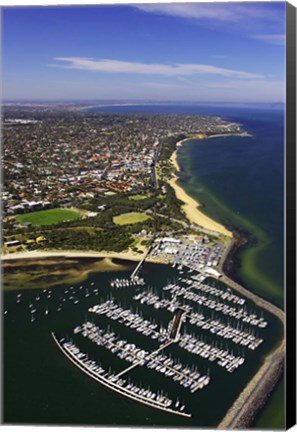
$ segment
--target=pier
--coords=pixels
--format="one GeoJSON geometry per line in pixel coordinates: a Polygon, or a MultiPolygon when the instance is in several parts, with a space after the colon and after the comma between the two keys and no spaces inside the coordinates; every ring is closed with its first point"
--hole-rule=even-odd
{"type": "MultiPolygon", "coordinates": [[[[156,350],[146,357],[148,362],[151,358],[152,357],[157,354],[164,349],[169,346],[173,343],[173,341],[169,341],[162,345],[156,350]]],[[[142,365],[142,360],[141,360],[137,363],[133,364],[116,375],[117,379],[118,378],[122,376],[130,371],[135,368],[142,365]]]]}
{"type": "Polygon", "coordinates": [[[181,326],[182,324],[183,317],[186,313],[186,311],[184,309],[180,308],[179,307],[175,315],[172,327],[170,334],[170,339],[171,339],[175,342],[177,342],[179,339],[181,326]]]}
{"type": "Polygon", "coordinates": [[[172,359],[164,354],[158,354],[176,341],[166,339],[165,343],[151,353],[139,348],[134,344],[127,343],[127,340],[121,340],[113,333],[106,332],[90,322],[85,322],[80,328],[81,335],[88,338],[94,343],[105,348],[114,353],[120,358],[133,364],[121,372],[115,377],[116,379],[138,366],[143,366],[152,369],[169,377],[174,381],[185,387],[190,388],[191,392],[201,389],[209,384],[210,380],[209,376],[201,376],[197,369],[193,371],[193,368],[172,359]]]}
{"type": "MultiPolygon", "coordinates": [[[[208,331],[213,334],[214,333],[218,336],[228,340],[231,340],[238,345],[247,347],[248,349],[255,350],[259,345],[263,343],[263,339],[254,335],[250,330],[246,330],[239,325],[233,326],[218,319],[207,318],[203,313],[198,313],[192,310],[192,307],[188,304],[180,304],[175,297],[171,299],[160,299],[159,296],[146,291],[139,295],[133,297],[134,299],[153,307],[158,305],[158,309],[166,309],[172,312],[180,308],[185,311],[185,315],[189,323],[203,329],[208,331]]],[[[219,312],[228,316],[234,316],[235,311],[229,309],[224,311],[220,305],[219,312]]],[[[259,318],[258,323],[260,328],[267,325],[263,318],[259,318]]],[[[200,303],[213,310],[216,310],[215,305],[207,305],[204,301],[200,303]]],[[[240,317],[244,319],[247,315],[240,313],[237,317],[239,321],[240,317]]],[[[185,290],[186,294],[190,288],[189,288],[185,290]]]]}
{"type": "Polygon", "coordinates": [[[137,276],[137,275],[146,259],[150,253],[152,249],[152,245],[151,245],[148,250],[144,256],[138,264],[131,275],[131,280],[134,280],[137,276]]]}

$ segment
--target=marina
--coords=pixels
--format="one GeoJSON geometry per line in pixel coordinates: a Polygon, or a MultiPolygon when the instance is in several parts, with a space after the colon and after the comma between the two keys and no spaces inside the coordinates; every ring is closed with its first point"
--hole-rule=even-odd
{"type": "Polygon", "coordinates": [[[122,279],[117,278],[113,279],[110,283],[111,287],[122,288],[128,287],[131,286],[140,286],[145,285],[145,283],[143,279],[138,277],[139,276],[135,276],[132,278],[120,278],[122,279]]]}
{"type": "MultiPolygon", "coordinates": [[[[161,296],[151,288],[148,289],[145,279],[138,276],[137,272],[140,268],[139,263],[131,278],[116,278],[109,281],[110,289],[123,289],[132,290],[132,299],[141,305],[152,307],[156,310],[165,309],[172,315],[166,326],[160,325],[150,319],[145,319],[143,314],[123,306],[110,294],[108,299],[88,308],[88,312],[99,317],[104,317],[131,332],[136,332],[161,344],[151,351],[143,344],[139,345],[128,339],[122,337],[108,325],[107,330],[91,320],[87,320],[74,328],[73,335],[82,337],[98,347],[103,348],[127,364],[119,370],[102,375],[105,369],[89,359],[87,353],[82,353],[72,341],[59,340],[52,334],[61,349],[76,364],[89,375],[103,384],[128,397],[160,409],[167,409],[172,403],[171,399],[166,407],[151,401],[156,397],[145,398],[140,397],[145,390],[138,387],[136,392],[125,386],[127,377],[137,369],[144,368],[160,374],[193,393],[203,389],[211,383],[210,367],[206,373],[201,372],[195,363],[188,365],[184,364],[178,359],[164,352],[174,345],[196,357],[204,359],[210,364],[215,363],[229,373],[233,373],[246,363],[246,355],[237,348],[237,354],[233,346],[245,347],[253,351],[263,343],[264,339],[256,336],[253,327],[264,329],[269,325],[266,320],[249,309],[245,299],[234,293],[229,287],[221,288],[209,284],[209,280],[203,273],[179,265],[177,269],[178,278],[174,281],[162,285],[161,296]],[[188,324],[207,332],[213,337],[208,343],[199,332],[187,333],[188,324]],[[220,347],[219,338],[229,341],[231,346],[220,347]]],[[[85,298],[91,295],[90,288],[94,289],[92,285],[86,289],[85,298]]]]}
{"type": "MultiPolygon", "coordinates": [[[[134,364],[134,367],[144,366],[157,371],[186,387],[190,387],[191,393],[209,384],[210,380],[209,376],[202,376],[197,370],[192,367],[185,366],[163,354],[159,354],[160,352],[173,343],[173,341],[169,339],[156,350],[151,353],[138,347],[132,343],[128,343],[127,341],[118,339],[114,333],[105,332],[101,329],[88,322],[83,324],[81,329],[81,333],[84,337],[88,337],[90,340],[98,345],[103,346],[122,359],[124,359],[128,362],[134,364]]],[[[117,376],[122,376],[125,372],[121,371],[117,376]]]]}
{"type": "MultiPolygon", "coordinates": [[[[181,348],[183,348],[190,352],[205,358],[209,358],[209,361],[213,361],[218,360],[217,364],[225,368],[230,372],[234,372],[235,369],[244,363],[245,358],[241,356],[234,356],[230,351],[221,349],[213,343],[209,344],[205,343],[201,338],[197,339],[192,335],[184,333],[179,337],[180,326],[183,320],[179,319],[178,332],[172,333],[174,326],[174,321],[170,322],[168,329],[163,327],[159,328],[156,324],[144,319],[130,310],[125,310],[117,305],[111,300],[108,301],[100,305],[96,305],[88,310],[89,312],[93,312],[97,314],[106,314],[111,320],[117,320],[122,324],[134,329],[145,335],[162,342],[166,341],[167,339],[176,340],[181,348]]],[[[82,327],[78,327],[74,329],[75,334],[79,331],[83,333],[87,332],[85,323],[82,327]]],[[[119,349],[115,347],[111,349],[115,352],[119,349]]],[[[185,314],[185,311],[181,311],[183,312],[181,317],[185,314]]],[[[176,319],[179,315],[175,315],[176,319]]]]}
{"type": "Polygon", "coordinates": [[[92,360],[88,360],[86,354],[83,353],[72,343],[63,339],[58,339],[56,335],[52,332],[52,337],[61,350],[72,362],[86,373],[92,378],[112,390],[124,396],[158,409],[174,414],[186,417],[191,417],[191,415],[184,412],[185,407],[183,404],[178,410],[176,406],[178,402],[173,403],[173,401],[166,396],[164,396],[160,393],[155,393],[148,389],[141,388],[126,381],[113,374],[110,374],[92,360]]]}
{"type": "MultiPolygon", "coordinates": [[[[177,308],[182,307],[186,312],[185,316],[189,319],[189,323],[208,331],[214,335],[219,336],[225,339],[231,340],[235,343],[246,347],[254,351],[263,341],[263,339],[256,336],[253,329],[243,326],[243,324],[237,321],[235,325],[231,323],[231,320],[226,321],[219,314],[214,320],[213,315],[209,318],[202,312],[200,307],[198,312],[186,303],[180,303],[175,297],[162,299],[151,291],[145,291],[133,297],[133,298],[143,304],[159,309],[166,309],[171,312],[174,312],[177,308]]],[[[240,317],[240,312],[235,312],[227,306],[220,308],[210,308],[225,315],[227,314],[232,317],[237,314],[236,318],[240,317]]],[[[266,327],[267,323],[261,317],[258,321],[257,316],[253,316],[255,321],[266,324],[261,328],[266,327]]],[[[212,300],[206,300],[206,305],[207,307],[212,300]]],[[[199,306],[203,305],[202,300],[199,306]]]]}
{"type": "MultiPolygon", "coordinates": [[[[254,356],[254,351],[262,353],[272,345],[271,332],[275,327],[273,319],[256,307],[248,300],[220,282],[185,266],[181,268],[161,265],[162,277],[151,272],[152,264],[144,263],[138,280],[132,280],[128,271],[89,277],[85,282],[48,289],[9,292],[9,302],[5,304],[5,325],[14,328],[18,322],[16,313],[22,312],[23,321],[22,328],[31,328],[32,336],[42,329],[44,335],[53,333],[56,338],[51,355],[55,357],[55,348],[59,345],[58,354],[62,352],[67,363],[71,362],[70,367],[58,356],[57,361],[63,365],[61,371],[71,369],[75,364],[78,373],[93,381],[97,392],[105,399],[104,387],[117,394],[117,405],[124,399],[148,410],[148,425],[155,419],[161,420],[156,412],[163,412],[165,424],[176,424],[175,418],[181,421],[180,425],[199,423],[201,416],[208,416],[208,411],[197,411],[197,407],[205,406],[213,400],[219,401],[219,412],[223,412],[225,404],[230,404],[230,399],[223,401],[216,397],[219,387],[244,383],[257,366],[258,354],[254,356]],[[206,300],[214,300],[239,310],[243,308],[242,320],[207,307],[206,300]],[[204,304],[200,304],[186,297],[187,293],[201,293],[205,298],[204,304]],[[243,318],[251,315],[268,325],[262,328],[250,322],[244,322],[243,318]],[[168,398],[160,403],[158,396],[168,398]],[[164,403],[168,399],[170,406],[164,403]],[[252,346],[258,343],[257,349],[252,346]]],[[[67,372],[62,380],[67,382],[67,372]]],[[[42,339],[37,343],[42,346],[42,339]]]]}

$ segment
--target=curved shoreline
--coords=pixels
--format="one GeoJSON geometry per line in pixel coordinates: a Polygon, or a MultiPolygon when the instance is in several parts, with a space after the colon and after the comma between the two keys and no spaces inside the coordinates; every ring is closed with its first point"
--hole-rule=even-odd
{"type": "Polygon", "coordinates": [[[8,254],[1,255],[1,260],[5,261],[8,260],[38,258],[54,257],[77,258],[96,258],[109,260],[110,265],[117,266],[112,261],[112,259],[120,259],[130,261],[139,261],[144,254],[134,254],[131,252],[112,252],[80,251],[76,251],[66,250],[62,251],[56,250],[32,250],[34,251],[19,252],[15,252],[8,254]]]}
{"type": "MultiPolygon", "coordinates": [[[[173,165],[175,169],[175,173],[173,173],[173,176],[168,182],[175,192],[177,198],[183,202],[182,208],[184,211],[189,221],[198,225],[206,229],[211,231],[215,231],[228,237],[232,239],[233,235],[232,232],[228,230],[221,224],[215,221],[209,217],[199,210],[200,203],[196,200],[187,194],[183,188],[177,184],[178,178],[177,174],[180,170],[177,160],[177,150],[175,150],[171,156],[170,160],[173,165]]],[[[179,141],[175,146],[180,147],[183,143],[192,139],[193,138],[189,138],[179,141]]]]}
{"type": "MultiPolygon", "coordinates": [[[[280,378],[283,371],[285,358],[285,338],[283,337],[279,344],[270,354],[266,356],[264,362],[257,372],[242,391],[227,412],[217,427],[219,429],[226,429],[247,428],[263,408],[269,399],[272,392],[280,378]]],[[[224,227],[206,216],[202,212],[198,210],[199,202],[187,195],[183,189],[177,184],[178,176],[174,173],[173,177],[169,182],[175,191],[177,197],[185,203],[183,208],[189,220],[208,229],[214,230],[220,233],[232,238],[220,264],[220,271],[222,274],[222,281],[254,302],[262,308],[266,309],[280,320],[283,326],[285,335],[285,314],[281,309],[254,293],[248,290],[228,277],[224,272],[223,267],[228,255],[234,244],[234,235],[224,227]]],[[[170,159],[177,173],[181,170],[177,162],[177,150],[175,150],[170,159]]],[[[197,137],[195,138],[189,138],[179,141],[176,145],[177,148],[187,141],[193,139],[203,139],[207,137],[197,137]]],[[[214,138],[222,135],[215,135],[207,138],[214,138]]],[[[248,134],[242,136],[251,136],[248,134]]]]}

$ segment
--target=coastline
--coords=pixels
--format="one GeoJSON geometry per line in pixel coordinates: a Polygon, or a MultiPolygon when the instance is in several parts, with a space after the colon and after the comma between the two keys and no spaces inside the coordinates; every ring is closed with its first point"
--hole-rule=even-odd
{"type": "MultiPolygon", "coordinates": [[[[141,260],[145,256],[145,252],[141,254],[136,254],[130,251],[124,252],[109,252],[101,251],[103,252],[89,251],[76,251],[66,250],[62,251],[52,249],[54,250],[37,250],[29,251],[15,252],[8,254],[1,255],[1,261],[3,262],[11,260],[24,259],[39,259],[59,257],[70,258],[92,258],[105,259],[106,263],[113,268],[115,269],[119,266],[117,264],[113,263],[112,259],[116,259],[128,261],[137,262],[141,260]]],[[[163,264],[165,263],[161,260],[154,259],[150,257],[145,260],[148,262],[159,264],[163,264]]]]}
{"type": "MultiPolygon", "coordinates": [[[[175,150],[171,156],[170,160],[174,167],[175,171],[172,178],[168,182],[175,192],[177,198],[183,202],[182,208],[190,222],[198,225],[208,230],[215,231],[230,238],[234,237],[233,236],[232,232],[226,229],[224,226],[207,216],[199,210],[200,203],[187,194],[183,188],[177,184],[178,180],[177,174],[180,170],[177,160],[177,150],[175,150]]],[[[175,146],[180,147],[183,143],[187,141],[192,138],[188,138],[180,141],[175,146]]]]}
{"type": "Polygon", "coordinates": [[[207,137],[206,137],[207,139],[211,138],[224,137],[234,136],[247,137],[253,137],[253,135],[247,132],[242,132],[238,133],[233,133],[217,134],[210,135],[207,137]]]}
{"type": "MultiPolygon", "coordinates": [[[[248,428],[257,416],[263,409],[268,401],[282,374],[284,369],[285,349],[285,340],[284,336],[273,351],[265,357],[263,364],[238,396],[217,427],[219,429],[225,429],[248,428]]],[[[227,253],[223,258],[220,267],[223,276],[222,280],[234,289],[249,298],[261,307],[267,310],[279,319],[285,331],[285,315],[283,311],[273,304],[242,286],[228,277],[223,269],[233,245],[235,241],[234,235],[223,226],[217,223],[210,218],[204,216],[202,212],[198,209],[200,203],[193,199],[177,184],[178,178],[177,174],[180,170],[177,160],[177,150],[175,150],[170,159],[175,169],[175,173],[169,183],[175,191],[177,198],[184,202],[183,208],[189,220],[208,229],[214,230],[231,238],[227,253]]],[[[206,139],[226,136],[226,134],[218,134],[207,137],[203,137],[197,136],[181,140],[176,145],[177,148],[190,139],[206,139]]],[[[253,136],[247,133],[237,134],[240,136],[253,136]]]]}

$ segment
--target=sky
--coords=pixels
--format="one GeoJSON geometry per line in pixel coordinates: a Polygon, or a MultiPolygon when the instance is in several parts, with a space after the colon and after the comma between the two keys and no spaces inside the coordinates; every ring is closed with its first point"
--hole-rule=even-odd
{"type": "Polygon", "coordinates": [[[104,6],[6,7],[2,8],[2,66],[3,78],[2,91],[4,99],[75,100],[79,99],[213,102],[272,103],[284,102],[285,92],[285,2],[248,3],[166,3],[104,6]]]}

